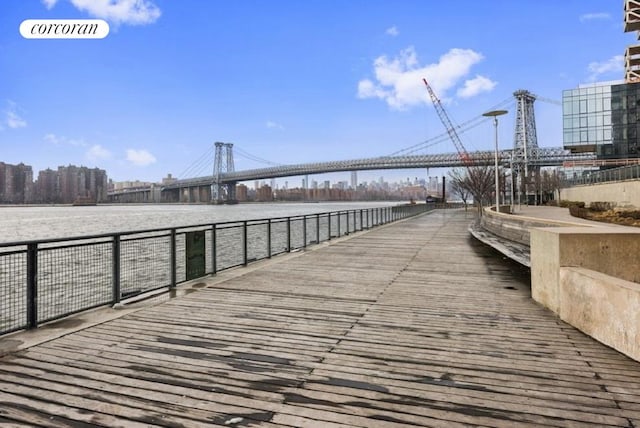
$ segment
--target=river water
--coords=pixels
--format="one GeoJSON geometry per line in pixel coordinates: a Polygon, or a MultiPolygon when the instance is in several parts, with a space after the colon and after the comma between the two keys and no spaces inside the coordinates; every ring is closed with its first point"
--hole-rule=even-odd
{"type": "Polygon", "coordinates": [[[75,237],[98,234],[185,226],[199,224],[210,224],[231,221],[274,218],[343,210],[362,209],[398,205],[400,202],[375,202],[294,203],[267,203],[224,205],[175,205],[163,204],[141,205],[105,205],[82,207],[60,206],[0,206],[0,243],[68,237],[75,237]]]}

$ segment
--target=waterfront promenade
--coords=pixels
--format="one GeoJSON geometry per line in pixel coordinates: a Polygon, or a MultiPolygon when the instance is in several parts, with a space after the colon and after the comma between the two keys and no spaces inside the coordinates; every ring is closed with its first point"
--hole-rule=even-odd
{"type": "MultiPolygon", "coordinates": [[[[599,343],[566,324],[531,299],[528,279],[519,267],[471,238],[467,229],[474,213],[460,210],[439,211],[350,236],[190,284],[180,298],[159,298],[125,309],[104,311],[123,315],[89,327],[82,327],[95,313],[58,323],[78,330],[0,357],[0,426],[171,426],[176,427],[235,426],[294,427],[521,426],[640,427],[640,364],[599,343]]],[[[0,350],[39,338],[63,331],[48,327],[0,340],[0,350]]]]}

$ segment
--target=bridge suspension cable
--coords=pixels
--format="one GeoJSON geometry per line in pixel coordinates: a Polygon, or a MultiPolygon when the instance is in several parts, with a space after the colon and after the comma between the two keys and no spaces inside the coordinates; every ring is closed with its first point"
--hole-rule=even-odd
{"type": "Polygon", "coordinates": [[[201,176],[208,175],[214,158],[214,151],[212,147],[209,147],[204,153],[193,162],[181,173],[178,176],[179,179],[191,178],[201,176]]]}
{"type": "MultiPolygon", "coordinates": [[[[450,141],[449,134],[445,130],[445,132],[421,142],[392,153],[386,156],[396,156],[409,155],[418,152],[427,148],[446,141],[450,141]]],[[[454,126],[456,131],[460,134],[468,131],[486,122],[487,118],[481,115],[479,115],[460,124],[454,126]]],[[[510,97],[487,109],[487,111],[494,110],[515,104],[513,97],[510,97]]]]}
{"type": "Polygon", "coordinates": [[[281,164],[266,160],[257,156],[251,154],[241,149],[237,146],[234,146],[235,150],[234,151],[237,156],[249,160],[259,163],[274,166],[279,166],[283,164],[281,164]]]}

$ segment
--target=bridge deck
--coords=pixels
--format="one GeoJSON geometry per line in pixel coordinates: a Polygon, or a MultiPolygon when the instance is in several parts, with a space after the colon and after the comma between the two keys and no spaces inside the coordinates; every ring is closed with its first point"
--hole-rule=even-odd
{"type": "Polygon", "coordinates": [[[142,308],[118,318],[0,358],[0,426],[85,426],[89,424],[132,427],[155,426],[197,427],[201,426],[382,427],[483,425],[488,426],[640,426],[640,364],[598,343],[564,323],[531,300],[528,283],[515,267],[468,238],[466,213],[460,211],[434,213],[357,236],[292,257],[287,257],[229,276],[227,281],[207,280],[185,296],[142,308]]]}

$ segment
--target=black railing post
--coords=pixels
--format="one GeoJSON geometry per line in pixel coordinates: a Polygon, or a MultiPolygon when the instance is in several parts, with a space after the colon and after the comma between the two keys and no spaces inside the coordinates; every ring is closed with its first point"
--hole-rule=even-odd
{"type": "Polygon", "coordinates": [[[306,215],[303,215],[303,232],[302,230],[303,236],[303,248],[306,248],[307,244],[307,228],[306,219],[306,215]]]}
{"type": "Polygon", "coordinates": [[[271,219],[268,219],[267,228],[267,252],[268,258],[271,258],[272,256],[271,243],[271,219]]]}
{"type": "Polygon", "coordinates": [[[345,235],[348,235],[350,233],[349,222],[349,212],[348,210],[345,212],[346,216],[346,231],[345,235]]]}
{"type": "Polygon", "coordinates": [[[27,244],[27,305],[27,328],[30,329],[36,328],[38,324],[37,301],[37,255],[38,253],[37,244],[27,244]]]}
{"type": "Polygon", "coordinates": [[[287,252],[291,252],[291,218],[289,217],[287,217],[287,252]]]}
{"type": "Polygon", "coordinates": [[[172,227],[170,236],[171,256],[171,281],[170,288],[175,288],[177,281],[177,275],[176,271],[177,267],[177,259],[176,236],[176,229],[172,227]]]}
{"type": "Polygon", "coordinates": [[[320,229],[319,231],[320,226],[320,222],[319,217],[320,219],[320,214],[316,214],[316,243],[319,244],[320,242],[320,229]]]}
{"type": "Polygon", "coordinates": [[[243,224],[243,265],[246,266],[248,265],[248,228],[247,221],[244,221],[243,224]]]}
{"type": "Polygon", "coordinates": [[[361,209],[359,213],[360,215],[360,229],[361,231],[364,230],[363,221],[363,210],[361,209]]]}
{"type": "Polygon", "coordinates": [[[211,239],[212,245],[211,254],[212,274],[216,276],[217,270],[217,225],[213,223],[212,228],[212,241],[211,239]]]}
{"type": "Polygon", "coordinates": [[[331,214],[329,211],[328,216],[328,240],[331,240],[332,236],[331,235],[331,214]]]}
{"type": "Polygon", "coordinates": [[[337,215],[337,221],[338,219],[337,226],[337,237],[340,237],[341,235],[341,214],[338,210],[337,215]]]}
{"type": "Polygon", "coordinates": [[[120,268],[120,235],[113,235],[112,254],[112,300],[113,304],[119,303],[121,298],[120,268]]]}

